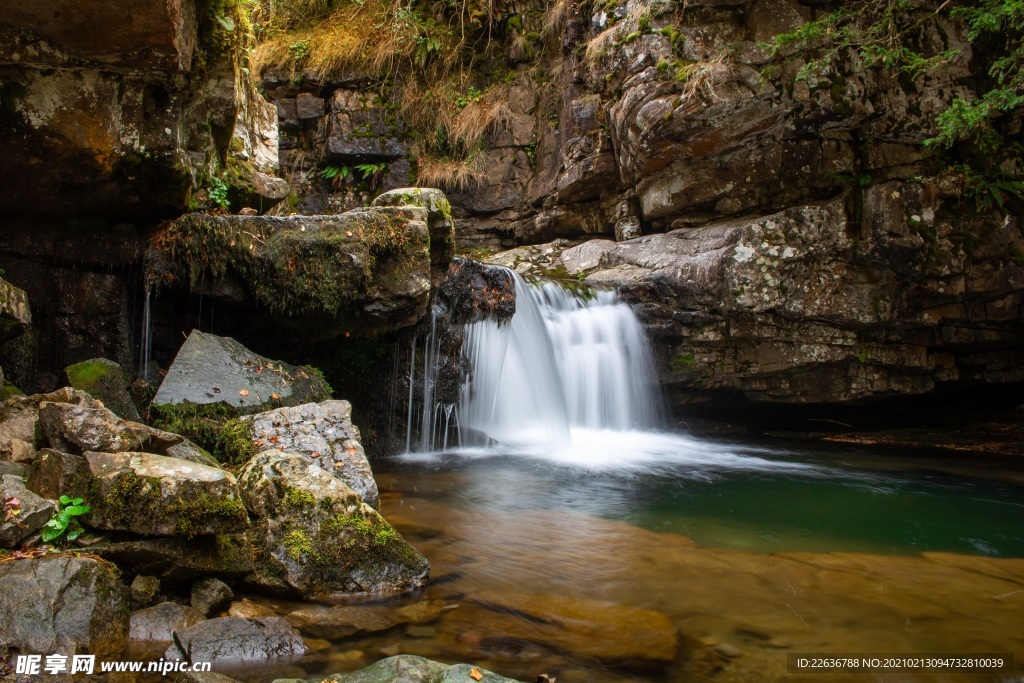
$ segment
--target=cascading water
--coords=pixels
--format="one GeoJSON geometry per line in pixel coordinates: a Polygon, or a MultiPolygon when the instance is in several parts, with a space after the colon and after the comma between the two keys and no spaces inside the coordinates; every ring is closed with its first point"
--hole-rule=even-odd
{"type": "MultiPolygon", "coordinates": [[[[547,451],[564,451],[593,429],[620,432],[656,427],[660,419],[653,365],[642,327],[630,309],[612,291],[586,290],[580,296],[553,282],[531,285],[515,273],[516,313],[507,325],[484,319],[465,325],[462,352],[469,369],[456,412],[460,446],[497,444],[515,447],[539,447],[547,451]]],[[[419,448],[424,451],[447,447],[452,405],[434,406],[431,370],[437,358],[434,324],[423,349],[424,386],[419,448]],[[438,412],[446,413],[444,424],[438,426],[438,412]]],[[[410,434],[413,413],[410,405],[410,434]]]]}

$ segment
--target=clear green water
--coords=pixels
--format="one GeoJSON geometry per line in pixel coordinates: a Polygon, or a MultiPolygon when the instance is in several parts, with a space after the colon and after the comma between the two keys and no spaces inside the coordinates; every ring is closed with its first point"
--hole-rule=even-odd
{"type": "Polygon", "coordinates": [[[459,473],[461,495],[450,503],[483,511],[568,510],[627,522],[655,531],[682,534],[703,545],[756,552],[798,551],[897,554],[942,551],[998,557],[1024,557],[1024,463],[983,463],[933,454],[918,456],[839,448],[826,450],[803,447],[701,442],[705,447],[730,454],[722,466],[711,459],[651,462],[639,467],[618,467],[603,461],[596,470],[580,463],[491,453],[449,454],[411,461],[391,461],[386,467],[406,472],[459,473]]]}

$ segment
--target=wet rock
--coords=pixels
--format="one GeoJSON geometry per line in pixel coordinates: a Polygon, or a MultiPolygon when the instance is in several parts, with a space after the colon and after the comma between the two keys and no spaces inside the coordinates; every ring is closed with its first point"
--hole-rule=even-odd
{"type": "Polygon", "coordinates": [[[146,430],[134,427],[117,416],[97,401],[90,397],[77,403],[43,402],[39,409],[39,422],[42,432],[50,446],[64,452],[104,451],[113,452],[141,449],[146,440],[146,430]]]}
{"type": "Polygon", "coordinates": [[[339,479],[329,474],[304,455],[266,451],[253,458],[239,473],[240,489],[247,508],[256,520],[250,538],[259,551],[250,580],[254,585],[287,594],[309,596],[343,593],[386,593],[407,591],[423,586],[430,570],[426,559],[408,544],[380,515],[339,479]]]}
{"type": "Polygon", "coordinates": [[[231,617],[222,617],[208,620],[176,632],[174,644],[166,651],[164,657],[169,660],[187,660],[193,662],[236,663],[296,657],[306,653],[307,649],[299,633],[280,617],[266,617],[249,620],[231,617]]]}
{"type": "Polygon", "coordinates": [[[70,386],[87,393],[99,400],[118,417],[138,422],[141,418],[128,390],[129,386],[129,379],[121,366],[114,362],[103,358],[97,358],[68,366],[65,370],[70,386]]]}
{"type": "Polygon", "coordinates": [[[102,656],[120,655],[126,644],[129,627],[129,605],[127,588],[121,583],[115,566],[95,559],[74,557],[47,557],[0,563],[0,644],[26,652],[45,654],[58,653],[90,653],[102,656]]]}
{"type": "Polygon", "coordinates": [[[476,676],[471,676],[471,672],[477,670],[481,683],[518,683],[513,679],[504,677],[485,669],[468,664],[445,664],[414,655],[396,655],[380,661],[364,669],[350,673],[336,674],[325,679],[325,683],[462,683],[471,680],[476,680],[476,676]]]}
{"type": "Polygon", "coordinates": [[[79,455],[69,454],[49,449],[42,449],[30,472],[27,483],[28,488],[44,498],[57,499],[62,495],[77,497],[86,492],[91,475],[86,459],[79,455]]]}
{"type": "Polygon", "coordinates": [[[251,410],[279,401],[292,405],[320,399],[326,392],[326,385],[314,370],[267,359],[251,351],[234,340],[193,330],[178,352],[153,400],[153,406],[172,406],[187,402],[198,405],[222,403],[239,410],[251,410]]]}
{"type": "Polygon", "coordinates": [[[160,589],[160,581],[157,577],[142,575],[137,575],[133,580],[130,586],[130,596],[133,604],[140,607],[145,607],[149,606],[160,589]]]}
{"type": "Polygon", "coordinates": [[[207,451],[191,441],[187,438],[181,437],[181,441],[163,449],[163,454],[169,457],[187,461],[206,466],[216,468],[220,468],[221,464],[207,451]]]}
{"type": "Polygon", "coordinates": [[[139,610],[131,614],[130,623],[129,640],[136,642],[172,642],[175,631],[180,631],[205,620],[206,616],[199,610],[192,607],[188,607],[169,602],[165,602],[155,606],[139,610]]]}
{"type": "Polygon", "coordinates": [[[5,474],[0,477],[0,547],[13,548],[38,531],[48,522],[55,512],[54,504],[34,493],[26,487],[24,479],[11,474],[5,474]],[[6,519],[8,512],[15,513],[10,519],[6,519]]]}
{"type": "Polygon", "coordinates": [[[15,463],[29,463],[35,460],[37,452],[30,443],[16,438],[10,440],[10,460],[15,463]]]}
{"type": "Polygon", "coordinates": [[[351,406],[348,401],[334,400],[266,411],[247,418],[252,427],[252,439],[263,448],[272,447],[291,453],[306,455],[315,464],[342,481],[372,507],[377,507],[378,489],[360,441],[359,431],[351,421],[351,406]]]}
{"type": "Polygon", "coordinates": [[[88,465],[91,479],[88,484],[92,509],[86,520],[89,526],[100,529],[130,532],[147,535],[192,537],[198,535],[235,531],[246,526],[248,522],[234,476],[223,470],[147,453],[109,453],[87,452],[84,457],[88,465]]]}
{"type": "Polygon", "coordinates": [[[266,606],[253,602],[244,598],[238,601],[232,602],[227,611],[227,616],[249,619],[268,616],[274,616],[275,612],[266,606]]]}
{"type": "Polygon", "coordinates": [[[196,582],[192,587],[191,598],[191,606],[206,616],[209,616],[223,607],[230,602],[234,595],[230,587],[217,579],[207,578],[196,582]]]}
{"type": "Polygon", "coordinates": [[[450,324],[461,325],[480,320],[489,319],[500,323],[509,321],[515,312],[515,283],[510,273],[503,268],[499,268],[468,259],[456,258],[451,263],[447,273],[439,288],[439,299],[445,306],[448,312],[450,324]]]}
{"type": "MultiPolygon", "coordinates": [[[[0,342],[15,338],[23,333],[32,323],[31,313],[27,294],[23,290],[0,278],[0,342]]],[[[0,373],[0,381],[2,381],[2,373],[0,373]]]]}
{"type": "Polygon", "coordinates": [[[554,596],[488,593],[472,595],[470,601],[476,608],[464,606],[446,616],[441,625],[443,640],[469,653],[478,645],[482,647],[509,639],[572,652],[578,656],[591,657],[618,666],[640,669],[667,664],[675,659],[678,647],[676,628],[667,616],[659,612],[613,603],[554,596]]]}
{"type": "Polygon", "coordinates": [[[285,617],[288,622],[297,628],[305,635],[335,641],[353,635],[385,631],[400,625],[409,624],[419,625],[432,622],[438,619],[445,609],[445,601],[429,600],[415,603],[396,608],[372,606],[309,606],[293,612],[285,617]]]}
{"type": "Polygon", "coordinates": [[[62,389],[52,393],[27,396],[13,396],[0,403],[0,458],[8,460],[12,459],[12,441],[17,440],[35,446],[40,403],[47,401],[75,401],[89,398],[86,394],[68,389],[62,389]]]}

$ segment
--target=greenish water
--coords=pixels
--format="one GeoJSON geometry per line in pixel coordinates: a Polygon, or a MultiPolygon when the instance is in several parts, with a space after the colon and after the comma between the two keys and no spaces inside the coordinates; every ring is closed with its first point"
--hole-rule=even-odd
{"type": "Polygon", "coordinates": [[[629,463],[602,459],[595,465],[579,457],[550,459],[529,454],[466,450],[396,461],[389,465],[407,473],[458,472],[461,489],[456,505],[491,512],[523,510],[569,510],[626,522],[655,531],[681,534],[707,546],[758,552],[858,552],[895,555],[939,551],[1000,557],[1024,557],[1024,488],[1021,484],[1022,464],[1010,462],[991,466],[938,454],[912,455],[846,448],[812,449],[802,446],[699,441],[676,435],[681,453],[629,463]]]}

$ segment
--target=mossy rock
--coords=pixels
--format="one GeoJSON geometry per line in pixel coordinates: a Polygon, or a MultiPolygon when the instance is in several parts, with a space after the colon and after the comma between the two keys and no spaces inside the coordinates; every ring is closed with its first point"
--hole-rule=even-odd
{"type": "Polygon", "coordinates": [[[119,364],[104,358],[96,358],[65,367],[69,385],[74,388],[85,392],[100,400],[110,410],[120,418],[140,422],[141,417],[129,391],[129,382],[125,372],[119,364]]]}
{"type": "Polygon", "coordinates": [[[297,597],[402,592],[422,588],[430,571],[428,561],[406,542],[395,529],[343,482],[317,467],[306,456],[273,450],[260,453],[239,472],[239,483],[243,498],[255,521],[250,537],[257,553],[250,582],[262,589],[297,597]]]}

